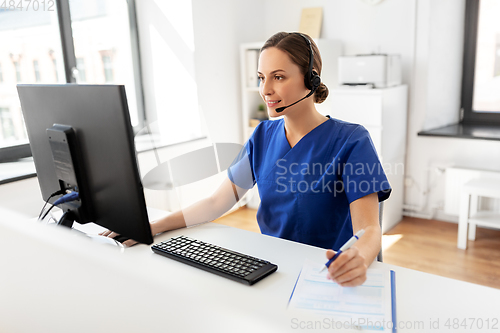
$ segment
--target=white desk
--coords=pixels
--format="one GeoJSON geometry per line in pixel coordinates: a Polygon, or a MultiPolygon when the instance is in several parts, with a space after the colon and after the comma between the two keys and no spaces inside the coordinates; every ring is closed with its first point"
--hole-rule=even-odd
{"type": "MultiPolygon", "coordinates": [[[[93,242],[85,237],[61,228],[44,226],[40,224],[11,219],[3,220],[0,214],[0,332],[247,332],[302,332],[307,330],[293,329],[312,320],[308,315],[286,311],[286,305],[305,258],[321,262],[325,260],[324,250],[313,247],[212,223],[174,231],[158,236],[154,241],[160,241],[182,234],[265,259],[277,264],[279,271],[250,287],[200,270],[152,253],[148,245],[139,245],[124,250],[93,242]]],[[[396,270],[397,314],[398,322],[424,325],[419,329],[400,328],[397,332],[500,332],[500,290],[480,286],[375,262],[372,266],[396,270]],[[445,325],[448,318],[460,320],[474,318],[483,320],[483,329],[448,329],[445,325]],[[439,319],[439,328],[433,329],[429,324],[439,319]],[[484,329],[488,318],[490,329],[484,329]],[[495,320],[497,329],[490,328],[495,320]]],[[[317,332],[322,330],[314,329],[308,331],[317,332]]]]}

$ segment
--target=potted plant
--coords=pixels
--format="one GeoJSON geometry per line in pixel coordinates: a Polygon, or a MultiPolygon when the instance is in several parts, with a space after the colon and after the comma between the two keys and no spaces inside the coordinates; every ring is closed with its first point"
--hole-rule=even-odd
{"type": "Polygon", "coordinates": [[[257,119],[261,120],[259,121],[267,120],[268,118],[268,117],[267,113],[265,109],[265,105],[263,104],[259,104],[257,112],[257,119]]]}

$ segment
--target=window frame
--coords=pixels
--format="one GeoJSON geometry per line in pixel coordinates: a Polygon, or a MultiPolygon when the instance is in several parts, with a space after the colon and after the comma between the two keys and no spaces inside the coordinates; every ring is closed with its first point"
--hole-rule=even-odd
{"type": "Polygon", "coordinates": [[[500,127],[500,113],[484,112],[472,111],[475,65],[477,41],[477,37],[479,17],[479,8],[481,0],[466,0],[465,16],[464,35],[463,69],[462,82],[462,96],[461,101],[462,109],[461,124],[486,124],[500,127]]]}
{"type": "MultiPolygon", "coordinates": [[[[131,48],[137,105],[138,119],[138,123],[134,128],[134,133],[138,132],[144,127],[147,122],[145,110],[145,106],[143,88],[143,79],[140,59],[139,40],[137,21],[136,0],[122,0],[126,1],[128,9],[131,43],[131,48]]],[[[62,49],[66,83],[76,83],[77,64],[73,41],[69,0],[56,0],[59,29],[62,49]]],[[[7,147],[0,148],[0,163],[5,162],[9,162],[19,159],[32,156],[31,150],[29,144],[21,144],[7,147]]]]}

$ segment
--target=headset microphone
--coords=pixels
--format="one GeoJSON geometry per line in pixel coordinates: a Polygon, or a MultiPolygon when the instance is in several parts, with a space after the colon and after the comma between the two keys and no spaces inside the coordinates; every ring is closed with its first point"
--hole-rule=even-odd
{"type": "Polygon", "coordinates": [[[278,114],[283,111],[287,108],[292,106],[309,97],[314,93],[321,83],[321,79],[319,75],[313,69],[314,58],[313,53],[311,42],[306,36],[300,33],[293,33],[302,37],[306,42],[308,46],[310,55],[308,69],[304,77],[304,82],[306,87],[311,90],[305,97],[287,106],[278,108],[275,110],[278,114]]]}
{"type": "Polygon", "coordinates": [[[278,108],[275,110],[278,114],[279,113],[283,111],[287,108],[292,106],[307,98],[311,96],[314,92],[312,89],[306,96],[299,100],[287,106],[278,108]]]}

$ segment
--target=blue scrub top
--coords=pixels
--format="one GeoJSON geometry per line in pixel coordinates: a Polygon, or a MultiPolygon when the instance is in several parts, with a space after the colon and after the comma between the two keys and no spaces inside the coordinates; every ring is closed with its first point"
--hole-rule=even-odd
{"type": "Polygon", "coordinates": [[[388,199],[391,189],[368,132],[363,126],[330,118],[307,134],[291,149],[285,134],[284,120],[264,121],[259,124],[241,152],[228,170],[228,176],[233,183],[243,188],[250,189],[257,183],[261,202],[257,215],[257,220],[262,233],[319,247],[337,250],[353,235],[349,204],[358,199],[374,192],[378,193],[379,202],[388,199]]]}

